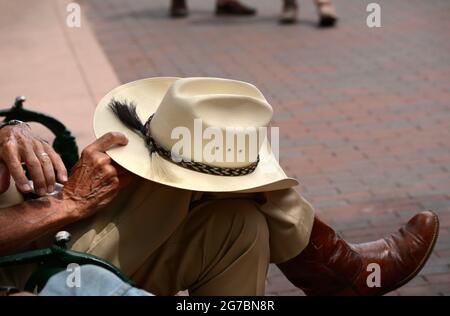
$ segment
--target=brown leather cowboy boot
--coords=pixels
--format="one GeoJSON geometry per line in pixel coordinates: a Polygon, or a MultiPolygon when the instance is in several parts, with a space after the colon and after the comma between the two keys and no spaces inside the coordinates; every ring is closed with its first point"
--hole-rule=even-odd
{"type": "Polygon", "coordinates": [[[316,217],[314,222],[309,244],[299,255],[288,261],[277,265],[285,276],[296,286],[303,290],[306,295],[340,295],[344,296],[365,295],[383,295],[400,287],[416,276],[424,265],[431,253],[438,236],[439,224],[437,215],[431,212],[421,212],[414,216],[397,232],[388,237],[372,242],[360,244],[350,244],[346,242],[330,227],[316,217]],[[379,265],[381,274],[379,287],[369,287],[367,281],[368,277],[373,271],[367,267],[371,262],[379,265]]]}

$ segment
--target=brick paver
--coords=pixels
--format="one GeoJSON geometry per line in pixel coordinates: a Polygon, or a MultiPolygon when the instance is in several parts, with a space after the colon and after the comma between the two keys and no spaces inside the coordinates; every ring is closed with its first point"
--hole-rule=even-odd
{"type": "MultiPolygon", "coordinates": [[[[300,192],[314,204],[320,214],[351,241],[367,241],[392,231],[418,210],[435,210],[441,217],[440,238],[428,264],[417,278],[393,294],[404,295],[450,295],[450,60],[450,2],[443,0],[377,0],[382,9],[382,28],[370,29],[365,25],[367,0],[336,1],[341,20],[338,28],[323,30],[315,28],[316,15],[311,1],[301,1],[301,20],[298,25],[285,27],[275,23],[280,7],[280,1],[245,1],[258,7],[259,16],[251,18],[217,18],[212,15],[213,1],[190,1],[192,15],[187,19],[171,20],[166,17],[168,0],[93,0],[85,3],[84,8],[94,26],[95,34],[122,83],[149,76],[214,76],[235,78],[255,83],[264,93],[275,109],[274,124],[281,127],[281,162],[289,174],[301,180],[300,192]]],[[[275,267],[271,267],[267,284],[267,294],[301,295],[275,267]]]]}

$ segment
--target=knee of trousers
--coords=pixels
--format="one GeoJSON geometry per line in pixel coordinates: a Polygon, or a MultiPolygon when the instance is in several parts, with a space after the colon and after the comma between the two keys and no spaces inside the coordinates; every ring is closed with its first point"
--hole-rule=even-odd
{"type": "Polygon", "coordinates": [[[250,283],[264,283],[267,267],[270,259],[269,232],[265,216],[252,201],[223,199],[204,203],[191,210],[184,222],[162,247],[153,255],[149,263],[150,270],[142,270],[143,275],[149,275],[148,271],[152,271],[153,275],[144,288],[153,293],[158,294],[170,295],[180,290],[189,289],[196,293],[201,287],[205,292],[208,285],[218,281],[222,286],[242,282],[242,278],[258,278],[258,280],[250,283]]]}
{"type": "Polygon", "coordinates": [[[214,201],[199,210],[204,218],[202,222],[207,234],[213,237],[215,247],[220,246],[223,248],[231,247],[240,249],[243,253],[253,249],[260,253],[261,256],[268,256],[270,252],[269,245],[269,231],[266,219],[264,215],[252,201],[248,200],[225,200],[214,201]]]}

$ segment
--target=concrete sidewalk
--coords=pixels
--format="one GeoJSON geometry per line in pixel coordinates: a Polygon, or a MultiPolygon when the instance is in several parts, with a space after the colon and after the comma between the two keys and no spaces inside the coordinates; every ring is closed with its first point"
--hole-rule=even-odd
{"type": "Polygon", "coordinates": [[[24,107],[52,114],[73,130],[81,149],[93,140],[92,124],[91,123],[93,110],[98,100],[109,90],[118,85],[118,81],[115,74],[92,32],[88,22],[82,14],[82,27],[71,29],[66,26],[66,5],[71,1],[52,0],[34,1],[21,0],[17,1],[2,1],[0,11],[0,100],[1,108],[6,108],[12,104],[16,96],[25,95],[28,99],[24,107]]]}

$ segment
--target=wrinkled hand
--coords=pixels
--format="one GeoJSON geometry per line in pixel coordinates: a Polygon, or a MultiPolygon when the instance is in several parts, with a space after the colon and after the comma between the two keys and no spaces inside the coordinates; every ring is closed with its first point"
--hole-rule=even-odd
{"type": "Polygon", "coordinates": [[[39,195],[43,195],[53,192],[57,176],[59,182],[63,183],[67,181],[67,171],[60,157],[48,143],[32,134],[31,128],[26,124],[20,124],[2,127],[0,130],[0,160],[6,167],[6,172],[4,166],[1,167],[2,173],[1,178],[8,182],[9,187],[9,173],[12,176],[19,190],[25,193],[33,191],[22,167],[23,162],[27,167],[35,188],[35,192],[39,195]]]}
{"type": "Polygon", "coordinates": [[[127,138],[121,133],[111,132],[104,135],[83,150],[80,159],[74,167],[71,175],[62,192],[63,199],[74,202],[81,218],[88,216],[101,207],[109,203],[115,196],[119,188],[119,172],[117,168],[113,166],[111,158],[104,152],[118,145],[126,145],[128,142],[127,138]]]}

